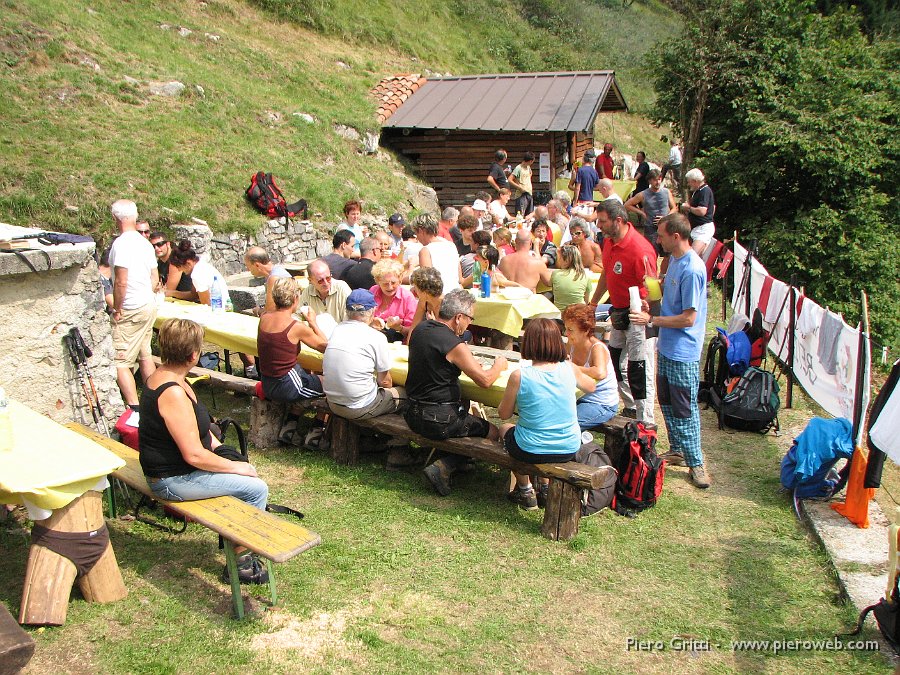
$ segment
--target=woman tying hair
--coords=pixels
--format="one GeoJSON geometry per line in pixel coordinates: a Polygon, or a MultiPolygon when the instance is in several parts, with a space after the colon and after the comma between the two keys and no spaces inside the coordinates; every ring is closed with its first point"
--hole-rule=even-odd
{"type": "MultiPolygon", "coordinates": [[[[233,496],[264,511],[268,497],[268,487],[257,475],[255,468],[247,462],[233,461],[217,455],[215,451],[221,444],[210,431],[211,420],[208,411],[185,380],[188,371],[197,364],[203,342],[203,327],[187,319],[168,319],[159,330],[159,348],[162,364],[147,380],[140,399],[139,448],[140,463],[151,491],[160,498],[171,501],[186,501],[222,496],[233,496]]],[[[238,575],[242,583],[268,583],[268,572],[254,554],[246,553],[244,547],[234,546],[238,555],[238,575]]],[[[222,579],[229,581],[227,565],[222,579]]]]}
{"type": "Polygon", "coordinates": [[[619,403],[618,386],[609,351],[605,344],[595,337],[595,316],[593,307],[587,304],[572,304],[563,311],[562,316],[568,338],[569,356],[572,363],[584,373],[596,381],[596,387],[594,391],[578,399],[576,408],[579,427],[583,432],[610,420],[616,415],[619,403]]]}
{"type": "Polygon", "coordinates": [[[214,288],[218,289],[219,295],[222,299],[224,309],[230,302],[228,288],[223,276],[214,266],[199,257],[189,240],[184,239],[173,249],[169,260],[171,264],[183,273],[190,275],[201,304],[210,305],[214,288]]]}
{"type": "MultiPolygon", "coordinates": [[[[555,321],[539,317],[531,321],[526,328],[522,341],[521,358],[531,360],[532,364],[511,372],[498,412],[500,419],[510,419],[517,407],[519,416],[517,425],[505,424],[499,428],[503,446],[513,459],[530,464],[564,462],[573,460],[581,445],[581,437],[576,414],[576,387],[587,393],[595,391],[595,380],[567,361],[566,349],[555,321]]],[[[540,478],[539,499],[531,485],[529,475],[516,473],[517,488],[508,494],[509,499],[527,510],[532,510],[545,503],[549,482],[547,478],[540,478]]]]}
{"type": "Polygon", "coordinates": [[[496,292],[499,288],[514,287],[518,287],[521,285],[510,280],[500,271],[497,266],[499,262],[499,251],[494,246],[482,246],[476,251],[475,261],[480,265],[482,270],[487,272],[492,279],[491,290],[496,292]]]}
{"type": "Polygon", "coordinates": [[[580,252],[577,246],[567,243],[560,248],[559,263],[559,269],[552,272],[551,281],[554,305],[562,311],[570,305],[578,303],[588,303],[590,299],[590,279],[585,272],[580,252]]]}

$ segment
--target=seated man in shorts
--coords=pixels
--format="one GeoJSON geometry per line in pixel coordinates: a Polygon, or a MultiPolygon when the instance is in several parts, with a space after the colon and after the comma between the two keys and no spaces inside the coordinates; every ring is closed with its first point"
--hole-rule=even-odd
{"type": "MultiPolygon", "coordinates": [[[[507,366],[506,358],[499,356],[490,368],[484,369],[472,354],[468,346],[461,337],[473,320],[475,300],[468,291],[457,289],[446,294],[441,302],[438,317],[420,322],[411,333],[409,343],[409,363],[406,389],[409,402],[405,418],[411,430],[433,440],[444,440],[448,438],[477,437],[499,439],[498,428],[487,421],[469,414],[469,401],[463,401],[458,379],[463,372],[481,387],[490,388],[507,366]]],[[[446,453],[425,469],[425,474],[438,493],[445,496],[450,493],[450,477],[466,460],[461,456],[446,453]]]]}

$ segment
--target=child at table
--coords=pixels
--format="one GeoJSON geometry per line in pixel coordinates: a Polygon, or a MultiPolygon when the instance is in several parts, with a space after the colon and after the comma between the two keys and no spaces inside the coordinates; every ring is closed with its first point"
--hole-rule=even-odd
{"type": "Polygon", "coordinates": [[[480,265],[482,270],[487,272],[491,278],[491,288],[492,292],[500,288],[513,287],[518,287],[521,285],[510,280],[497,268],[499,261],[499,254],[498,249],[492,246],[482,246],[477,251],[475,255],[475,261],[480,265]]]}

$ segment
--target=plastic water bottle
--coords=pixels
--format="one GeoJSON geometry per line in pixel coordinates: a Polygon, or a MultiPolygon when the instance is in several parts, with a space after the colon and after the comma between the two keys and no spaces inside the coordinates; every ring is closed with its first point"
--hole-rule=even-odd
{"type": "Polygon", "coordinates": [[[4,389],[0,386],[0,452],[7,452],[12,450],[12,428],[9,401],[4,389]]]}
{"type": "Polygon", "coordinates": [[[486,271],[481,274],[481,297],[485,298],[489,298],[491,295],[491,283],[492,283],[490,274],[486,271]]]}
{"type": "Polygon", "coordinates": [[[224,311],[224,307],[221,287],[218,275],[214,275],[213,282],[210,288],[210,304],[213,312],[220,312],[224,311]]]}

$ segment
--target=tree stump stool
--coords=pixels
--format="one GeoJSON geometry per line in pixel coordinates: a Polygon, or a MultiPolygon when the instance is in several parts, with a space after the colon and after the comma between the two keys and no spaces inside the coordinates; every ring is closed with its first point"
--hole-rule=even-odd
{"type": "MultiPolygon", "coordinates": [[[[61,625],[65,623],[71,590],[77,576],[76,566],[69,559],[40,545],[34,545],[30,547],[19,619],[19,624],[38,625],[61,625]]],[[[85,533],[99,530],[105,523],[102,511],[102,494],[95,491],[89,491],[65,507],[55,510],[49,518],[35,523],[53,531],[71,533],[85,533]]],[[[127,592],[110,543],[101,558],[97,561],[88,573],[78,578],[78,584],[84,598],[90,602],[108,603],[124,598],[127,592]]]]}

